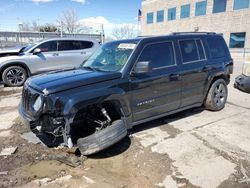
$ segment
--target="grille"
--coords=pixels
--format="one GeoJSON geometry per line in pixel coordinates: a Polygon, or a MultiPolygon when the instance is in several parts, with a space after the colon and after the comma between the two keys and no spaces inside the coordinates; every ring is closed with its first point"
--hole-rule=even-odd
{"type": "Polygon", "coordinates": [[[35,99],[39,94],[37,93],[35,93],[27,87],[25,86],[23,87],[22,96],[22,104],[24,109],[28,112],[32,111],[31,110],[31,108],[30,108],[35,99]]]}

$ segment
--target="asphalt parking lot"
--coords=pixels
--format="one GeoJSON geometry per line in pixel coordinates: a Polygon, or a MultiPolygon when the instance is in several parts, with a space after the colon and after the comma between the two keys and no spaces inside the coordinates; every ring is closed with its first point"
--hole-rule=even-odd
{"type": "Polygon", "coordinates": [[[73,154],[66,148],[48,148],[40,143],[30,143],[23,138],[23,133],[29,132],[28,128],[21,124],[18,118],[17,108],[21,95],[21,88],[0,88],[0,150],[10,147],[17,149],[10,156],[0,155],[0,187],[18,186],[23,187],[141,187],[165,187],[170,188],[183,187],[194,188],[198,187],[211,188],[217,187],[224,188],[238,188],[250,187],[250,95],[239,91],[233,88],[233,80],[241,71],[241,63],[236,62],[235,71],[229,87],[229,98],[225,109],[219,112],[212,112],[199,108],[186,111],[135,127],[130,133],[128,137],[114,146],[98,154],[86,158],[78,157],[81,163],[77,168],[54,160],[54,156],[63,153],[69,153],[70,158],[73,154]]]}

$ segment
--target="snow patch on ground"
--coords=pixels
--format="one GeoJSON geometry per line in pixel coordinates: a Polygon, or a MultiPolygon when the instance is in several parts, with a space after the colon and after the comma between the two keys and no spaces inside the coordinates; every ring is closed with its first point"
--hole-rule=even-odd
{"type": "Polygon", "coordinates": [[[171,176],[167,176],[162,183],[158,183],[157,186],[168,188],[178,188],[178,187],[177,183],[173,180],[171,176]]]}

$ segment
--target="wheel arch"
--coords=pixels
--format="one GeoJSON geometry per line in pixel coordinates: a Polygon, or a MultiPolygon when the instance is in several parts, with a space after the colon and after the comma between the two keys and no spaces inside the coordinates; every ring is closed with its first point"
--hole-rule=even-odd
{"type": "Polygon", "coordinates": [[[31,73],[30,70],[26,64],[21,62],[20,62],[16,61],[18,62],[13,62],[5,64],[0,68],[0,72],[1,78],[0,78],[2,81],[2,75],[5,69],[12,66],[19,66],[25,69],[27,73],[28,78],[30,75],[31,77],[31,73]]]}
{"type": "Polygon", "coordinates": [[[203,102],[203,104],[206,99],[209,91],[212,85],[216,80],[221,79],[225,80],[226,84],[228,85],[230,82],[230,75],[227,75],[223,73],[218,73],[220,74],[217,74],[210,78],[206,88],[204,97],[203,102]]]}

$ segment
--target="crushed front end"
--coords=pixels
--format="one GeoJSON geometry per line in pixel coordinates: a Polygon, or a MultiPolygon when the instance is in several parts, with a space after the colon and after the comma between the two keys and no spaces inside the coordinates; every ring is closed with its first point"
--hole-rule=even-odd
{"type": "MultiPolygon", "coordinates": [[[[60,110],[56,107],[59,107],[57,103],[56,105],[53,100],[48,96],[42,92],[40,92],[32,88],[26,84],[25,84],[23,88],[22,94],[22,98],[18,108],[20,118],[25,125],[29,126],[32,132],[36,134],[48,133],[49,134],[53,135],[55,138],[65,136],[65,119],[61,114],[60,110]]],[[[70,145],[72,146],[71,142],[70,145]]]]}

